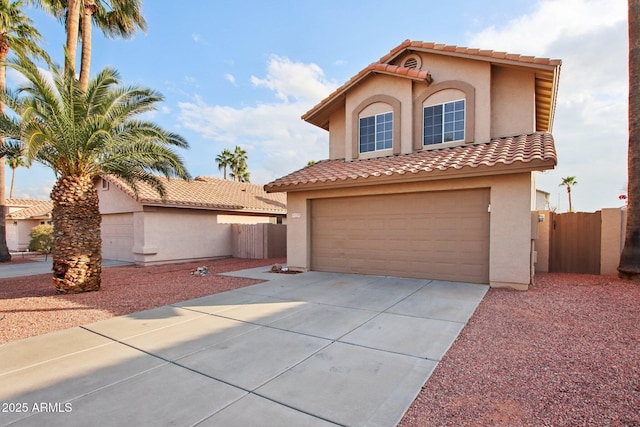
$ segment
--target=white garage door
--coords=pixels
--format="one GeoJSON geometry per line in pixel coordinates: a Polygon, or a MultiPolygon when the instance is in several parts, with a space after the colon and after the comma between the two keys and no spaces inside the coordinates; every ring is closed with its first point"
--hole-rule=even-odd
{"type": "Polygon", "coordinates": [[[431,192],[322,199],[311,200],[311,270],[423,278],[480,283],[489,283],[489,189],[431,192]]]}

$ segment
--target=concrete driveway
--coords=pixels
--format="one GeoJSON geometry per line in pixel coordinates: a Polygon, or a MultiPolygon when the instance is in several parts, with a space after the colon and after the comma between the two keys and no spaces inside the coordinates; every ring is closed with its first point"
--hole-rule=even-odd
{"type": "Polygon", "coordinates": [[[478,305],[489,287],[481,285],[425,280],[315,272],[294,275],[270,274],[263,267],[230,274],[265,279],[264,283],[7,344],[0,347],[0,425],[39,426],[120,426],[124,425],[155,426],[175,425],[182,426],[395,426],[478,305]]]}

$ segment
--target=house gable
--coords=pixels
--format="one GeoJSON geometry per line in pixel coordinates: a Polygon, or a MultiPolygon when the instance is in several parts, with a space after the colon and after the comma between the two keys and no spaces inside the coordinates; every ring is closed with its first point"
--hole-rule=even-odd
{"type": "Polygon", "coordinates": [[[305,114],[301,118],[330,132],[330,159],[354,160],[414,153],[418,151],[474,143],[485,143],[492,139],[551,131],[561,61],[438,44],[406,41],[376,62],[367,67],[305,114]],[[435,125],[428,124],[435,119],[435,125]]]}

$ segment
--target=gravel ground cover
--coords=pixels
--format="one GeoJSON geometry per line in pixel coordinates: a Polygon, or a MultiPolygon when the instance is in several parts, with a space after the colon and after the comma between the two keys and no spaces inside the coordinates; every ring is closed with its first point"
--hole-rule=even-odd
{"type": "MultiPolygon", "coordinates": [[[[0,344],[33,336],[86,324],[112,317],[131,313],[259,283],[259,280],[221,276],[218,273],[283,263],[285,259],[253,260],[226,258],[222,259],[144,267],[130,266],[104,268],[102,272],[102,285],[100,291],[73,295],[57,295],[51,280],[51,274],[14,278],[0,279],[0,344]],[[211,274],[204,276],[192,276],[191,272],[205,265],[211,274]]],[[[22,257],[15,257],[15,263],[26,262],[22,257]]]]}
{"type": "Polygon", "coordinates": [[[490,289],[469,322],[429,379],[400,423],[400,427],[421,426],[640,426],[640,284],[623,281],[615,277],[566,274],[542,274],[536,276],[536,285],[526,292],[501,289],[490,289]]]}

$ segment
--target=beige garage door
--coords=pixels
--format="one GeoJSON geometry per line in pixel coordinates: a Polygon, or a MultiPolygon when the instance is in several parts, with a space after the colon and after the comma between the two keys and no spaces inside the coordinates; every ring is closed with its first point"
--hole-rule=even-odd
{"type": "Polygon", "coordinates": [[[134,260],[133,250],[134,240],[133,217],[133,213],[126,213],[122,214],[108,214],[102,216],[101,230],[102,246],[102,255],[103,259],[126,261],[133,262],[134,260]]]}
{"type": "Polygon", "coordinates": [[[489,283],[489,189],[448,191],[338,198],[311,200],[311,270],[423,278],[480,283],[489,283]]]}

